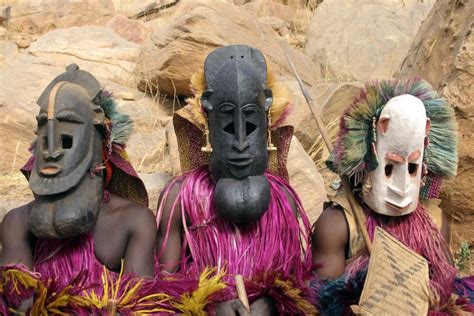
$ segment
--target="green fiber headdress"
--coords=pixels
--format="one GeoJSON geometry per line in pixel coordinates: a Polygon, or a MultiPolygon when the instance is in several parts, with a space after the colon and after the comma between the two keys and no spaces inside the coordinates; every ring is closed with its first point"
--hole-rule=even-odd
{"type": "MultiPolygon", "coordinates": [[[[361,91],[359,95],[341,117],[340,126],[335,148],[327,162],[328,166],[333,172],[351,177],[360,174],[365,171],[370,171],[376,169],[379,163],[375,154],[374,148],[377,135],[376,124],[385,105],[391,98],[406,94],[412,95],[420,99],[424,104],[427,116],[430,120],[431,126],[427,141],[423,160],[428,170],[428,178],[425,186],[431,183],[434,178],[451,177],[455,176],[457,168],[457,125],[455,118],[454,111],[444,98],[439,97],[437,93],[427,81],[417,77],[410,80],[389,81],[385,80],[368,83],[361,91]]],[[[423,188],[422,191],[431,189],[423,188]]]]}

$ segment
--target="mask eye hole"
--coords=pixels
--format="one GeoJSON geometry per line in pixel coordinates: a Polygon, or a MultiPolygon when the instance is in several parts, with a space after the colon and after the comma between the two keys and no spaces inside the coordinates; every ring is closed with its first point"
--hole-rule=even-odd
{"type": "Polygon", "coordinates": [[[233,135],[235,134],[235,130],[234,123],[232,122],[230,123],[226,126],[224,127],[224,131],[229,134],[233,135]]]}
{"type": "Polygon", "coordinates": [[[250,135],[252,132],[256,130],[257,126],[255,124],[248,122],[246,122],[246,135],[250,135]]]}
{"type": "Polygon", "coordinates": [[[68,149],[72,148],[73,142],[73,138],[71,136],[67,135],[61,135],[62,144],[62,148],[64,149],[68,149]]]}
{"type": "Polygon", "coordinates": [[[393,165],[391,164],[387,164],[385,167],[385,174],[387,177],[391,177],[393,170],[393,165]]]}
{"type": "Polygon", "coordinates": [[[416,176],[418,169],[418,164],[414,163],[409,163],[408,166],[408,171],[411,176],[416,176]]]}

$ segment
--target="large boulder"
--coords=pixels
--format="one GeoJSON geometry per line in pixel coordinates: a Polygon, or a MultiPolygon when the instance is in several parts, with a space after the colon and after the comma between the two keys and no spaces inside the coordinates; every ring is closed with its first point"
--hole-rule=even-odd
{"type": "Polygon", "coordinates": [[[285,52],[288,52],[301,76],[308,84],[313,85],[319,78],[319,71],[306,56],[292,48],[284,39],[280,38],[268,24],[259,22],[255,16],[243,9],[232,4],[219,2],[199,3],[185,1],[177,4],[175,15],[162,28],[156,28],[149,41],[145,43],[139,59],[136,72],[139,80],[138,87],[144,91],[159,92],[170,95],[191,95],[190,84],[190,78],[196,72],[202,69],[205,58],[209,52],[217,47],[233,44],[247,44],[261,49],[266,56],[270,68],[277,74],[293,75],[285,57],[285,52]]]}
{"type": "Polygon", "coordinates": [[[253,1],[245,4],[242,7],[257,16],[262,17],[274,17],[282,20],[286,22],[293,22],[296,16],[296,11],[295,7],[290,6],[270,0],[261,0],[257,1],[253,1]]]}
{"type": "Polygon", "coordinates": [[[462,239],[470,241],[474,240],[474,234],[472,228],[474,220],[474,188],[471,183],[474,178],[474,38],[473,28],[474,24],[474,1],[443,1],[439,0],[436,4],[420,29],[403,64],[401,75],[405,77],[411,77],[418,74],[430,82],[441,94],[447,98],[455,110],[459,126],[459,142],[458,146],[459,158],[458,174],[456,178],[445,183],[442,193],[442,208],[450,214],[457,223],[456,231],[460,234],[462,239]]]}
{"type": "Polygon", "coordinates": [[[17,43],[18,46],[23,48],[27,47],[36,39],[43,34],[51,30],[58,28],[68,28],[73,26],[92,25],[105,25],[109,19],[115,15],[114,0],[64,0],[60,1],[54,0],[31,0],[29,1],[5,1],[11,5],[11,17],[8,25],[9,35],[9,39],[17,43]]]}
{"type": "Polygon", "coordinates": [[[149,207],[152,211],[156,211],[157,209],[158,200],[161,189],[170,181],[172,177],[166,173],[156,172],[154,173],[139,173],[139,176],[144,183],[147,190],[149,201],[149,207]]]}
{"type": "Polygon", "coordinates": [[[299,142],[296,137],[293,137],[290,146],[290,150],[288,156],[288,162],[287,167],[289,174],[289,182],[298,194],[301,200],[309,218],[311,225],[315,222],[323,210],[323,204],[326,199],[326,192],[323,179],[313,162],[299,142]]]}
{"type": "Polygon", "coordinates": [[[56,65],[65,66],[71,63],[75,63],[80,64],[82,69],[89,71],[95,75],[116,82],[126,84],[130,84],[134,82],[133,73],[137,57],[139,53],[139,46],[135,43],[129,42],[107,27],[93,26],[84,26],[54,30],[42,36],[30,46],[29,50],[33,55],[51,59],[56,65]]]}
{"type": "Polygon", "coordinates": [[[12,60],[17,55],[19,51],[18,47],[14,42],[8,41],[4,41],[0,40],[0,65],[5,62],[8,62],[12,60]]]}
{"type": "Polygon", "coordinates": [[[118,1],[114,2],[115,8],[116,11],[128,17],[135,17],[141,14],[145,14],[148,12],[161,5],[161,0],[129,0],[125,1],[118,1]]]}
{"type": "MultiPolygon", "coordinates": [[[[344,83],[321,83],[308,88],[315,103],[316,109],[325,124],[328,124],[338,118],[342,113],[351,103],[354,98],[359,95],[359,91],[362,84],[357,82],[348,82],[344,83]]],[[[288,118],[288,123],[295,127],[295,135],[307,151],[312,147],[318,136],[320,134],[315,122],[314,118],[297,82],[295,78],[291,77],[282,77],[281,82],[292,92],[292,103],[293,107],[292,112],[288,118]]]]}
{"type": "Polygon", "coordinates": [[[323,1],[314,11],[309,28],[304,50],[307,55],[324,70],[324,75],[328,81],[343,81],[352,80],[363,81],[390,77],[398,70],[421,23],[432,7],[434,0],[419,1],[415,0],[402,1],[396,0],[375,1],[371,0],[333,0],[331,1],[323,1]]]}
{"type": "Polygon", "coordinates": [[[142,22],[130,19],[123,15],[117,15],[107,22],[107,26],[122,37],[128,41],[140,44],[144,42],[146,38],[150,35],[152,31],[151,27],[147,26],[142,22]]]}

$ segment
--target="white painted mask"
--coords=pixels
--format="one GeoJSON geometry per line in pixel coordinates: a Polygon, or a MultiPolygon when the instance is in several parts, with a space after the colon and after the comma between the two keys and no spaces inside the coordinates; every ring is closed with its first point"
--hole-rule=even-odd
{"type": "Polygon", "coordinates": [[[377,125],[376,153],[379,163],[378,167],[366,175],[365,186],[372,189],[364,190],[363,200],[375,212],[390,216],[402,216],[412,212],[417,208],[421,181],[424,146],[424,140],[429,131],[429,120],[426,115],[425,108],[421,100],[411,95],[402,95],[390,99],[381,112],[377,125]]]}

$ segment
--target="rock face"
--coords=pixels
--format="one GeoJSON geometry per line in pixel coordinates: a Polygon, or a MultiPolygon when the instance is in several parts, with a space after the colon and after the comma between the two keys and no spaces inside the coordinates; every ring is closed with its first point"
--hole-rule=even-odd
{"type": "Polygon", "coordinates": [[[402,76],[408,77],[418,74],[430,82],[442,95],[446,97],[455,109],[459,125],[459,142],[458,146],[459,158],[458,174],[456,178],[445,183],[442,193],[443,202],[441,206],[446,211],[458,222],[456,229],[464,239],[470,241],[474,240],[474,233],[471,226],[474,221],[474,188],[472,184],[474,177],[474,55],[474,36],[473,32],[474,22],[474,1],[438,1],[420,29],[403,64],[401,71],[402,76]]]}
{"type": "Polygon", "coordinates": [[[0,41],[0,64],[4,63],[2,62],[7,62],[13,59],[18,53],[18,47],[15,43],[8,41],[0,41]]]}
{"type": "Polygon", "coordinates": [[[18,46],[23,48],[27,47],[36,39],[43,34],[51,30],[58,28],[67,28],[72,26],[85,25],[104,25],[115,15],[114,0],[64,0],[60,1],[52,0],[30,0],[24,1],[6,0],[2,2],[11,6],[11,17],[8,25],[9,35],[8,39],[14,41],[18,46]]]}
{"type": "Polygon", "coordinates": [[[323,70],[326,79],[332,81],[350,81],[354,80],[363,81],[374,79],[391,77],[398,70],[421,23],[432,7],[434,0],[419,1],[415,0],[402,1],[394,0],[379,1],[367,0],[332,0],[322,2],[315,10],[312,17],[304,49],[306,54],[323,70]]]}
{"type": "Polygon", "coordinates": [[[243,8],[257,16],[262,17],[274,17],[282,20],[289,23],[294,21],[296,15],[296,11],[294,7],[291,7],[281,3],[276,3],[279,1],[265,0],[258,1],[254,1],[244,4],[243,8]]]}
{"type": "Polygon", "coordinates": [[[309,218],[311,224],[313,224],[322,212],[323,204],[326,199],[326,192],[323,179],[313,162],[299,142],[296,137],[293,137],[291,142],[287,166],[289,174],[289,182],[298,194],[301,200],[309,218]]]}
{"type": "Polygon", "coordinates": [[[133,17],[140,13],[145,12],[156,7],[160,6],[161,2],[160,0],[129,0],[127,1],[118,1],[114,3],[116,11],[125,15],[128,17],[133,17]]]}
{"type": "MultiPolygon", "coordinates": [[[[156,211],[157,207],[160,190],[171,180],[171,176],[166,173],[155,172],[157,173],[139,173],[139,176],[144,183],[147,190],[148,195],[149,199],[149,208],[154,211],[156,211]]],[[[1,203],[0,206],[1,208],[1,203]]]]}
{"type": "Polygon", "coordinates": [[[213,49],[224,45],[244,43],[261,49],[267,58],[267,62],[272,70],[278,74],[292,75],[284,54],[288,52],[303,79],[312,86],[319,76],[319,72],[308,58],[301,53],[291,48],[289,44],[279,37],[268,24],[259,22],[257,17],[243,9],[232,4],[217,2],[208,3],[184,2],[177,4],[175,18],[165,26],[153,32],[150,41],[145,43],[137,65],[138,86],[140,90],[156,92],[158,90],[162,93],[169,95],[192,95],[189,87],[191,75],[202,69],[205,57],[213,49]]]}
{"type": "MultiPolygon", "coordinates": [[[[357,82],[349,82],[345,83],[337,83],[317,84],[309,89],[312,97],[318,107],[318,110],[324,123],[328,124],[338,117],[351,103],[353,99],[359,94],[359,89],[362,85],[357,82]]],[[[311,148],[319,134],[315,121],[298,84],[294,77],[282,77],[281,82],[292,92],[292,97],[291,101],[293,105],[293,109],[291,114],[288,118],[288,122],[295,127],[295,135],[307,151],[311,148]]]]}
{"type": "Polygon", "coordinates": [[[110,20],[107,24],[107,26],[122,37],[128,41],[133,42],[139,44],[143,43],[147,37],[152,33],[152,29],[140,21],[132,20],[122,15],[117,15],[110,20]]]}
{"type": "Polygon", "coordinates": [[[132,74],[139,51],[139,46],[122,38],[116,33],[109,28],[96,26],[84,26],[54,30],[42,36],[30,46],[30,53],[53,60],[57,65],[66,66],[71,63],[81,64],[81,68],[92,73],[96,76],[108,79],[119,83],[128,84],[133,82],[132,74]]]}

